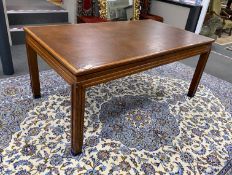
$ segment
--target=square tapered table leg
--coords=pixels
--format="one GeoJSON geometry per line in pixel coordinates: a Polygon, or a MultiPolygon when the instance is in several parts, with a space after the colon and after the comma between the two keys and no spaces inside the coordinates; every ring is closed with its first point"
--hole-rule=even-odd
{"type": "Polygon", "coordinates": [[[188,96],[190,97],[194,97],[194,96],[196,92],[200,81],[206,65],[210,52],[210,49],[208,52],[201,54],[196,68],[191,84],[189,88],[188,96]]]}
{"type": "Polygon", "coordinates": [[[81,85],[77,85],[73,84],[75,85],[71,85],[71,149],[72,147],[71,151],[74,156],[78,155],[82,153],[83,137],[84,118],[85,102],[85,90],[81,85]]]}
{"type": "Polygon", "coordinates": [[[39,98],[41,97],[40,88],[39,72],[38,68],[37,53],[32,49],[30,45],[26,44],[28,60],[29,71],[31,80],[31,86],[34,99],[35,98],[39,98]]]}

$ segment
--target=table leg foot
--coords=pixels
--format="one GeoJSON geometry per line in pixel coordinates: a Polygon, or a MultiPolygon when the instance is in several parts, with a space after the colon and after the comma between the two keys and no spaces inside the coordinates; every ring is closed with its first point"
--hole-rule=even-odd
{"type": "Polygon", "coordinates": [[[78,156],[82,154],[82,151],[78,152],[74,152],[71,148],[71,152],[72,156],[78,156]]]}
{"type": "Polygon", "coordinates": [[[37,99],[41,98],[41,95],[34,95],[34,97],[33,95],[34,99],[37,99]]]}
{"type": "Polygon", "coordinates": [[[187,94],[188,97],[192,98],[196,95],[190,93],[187,94]]]}

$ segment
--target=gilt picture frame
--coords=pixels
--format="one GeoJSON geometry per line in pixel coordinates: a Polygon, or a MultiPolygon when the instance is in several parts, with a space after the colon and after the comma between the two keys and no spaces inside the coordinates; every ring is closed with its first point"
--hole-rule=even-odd
{"type": "MultiPolygon", "coordinates": [[[[99,5],[100,9],[99,8],[100,17],[106,19],[107,17],[107,0],[98,0],[99,5]]],[[[133,0],[133,20],[139,20],[140,6],[140,0],[133,0]]]]}

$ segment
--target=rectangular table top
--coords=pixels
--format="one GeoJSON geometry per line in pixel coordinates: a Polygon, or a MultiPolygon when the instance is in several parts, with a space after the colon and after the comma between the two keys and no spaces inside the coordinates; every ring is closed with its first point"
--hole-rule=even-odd
{"type": "Polygon", "coordinates": [[[43,26],[29,27],[25,28],[26,33],[28,34],[37,42],[49,52],[63,65],[74,74],[85,74],[104,68],[111,68],[125,64],[129,64],[145,58],[165,54],[174,53],[179,50],[198,46],[211,43],[215,40],[202,36],[158,22],[151,20],[143,20],[141,21],[111,22],[92,24],[61,25],[53,26],[43,26]]]}

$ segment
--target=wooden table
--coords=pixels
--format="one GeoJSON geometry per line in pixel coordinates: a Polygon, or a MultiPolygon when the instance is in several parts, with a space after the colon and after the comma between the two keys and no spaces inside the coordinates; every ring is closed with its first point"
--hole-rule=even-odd
{"type": "Polygon", "coordinates": [[[201,36],[157,22],[150,20],[142,21],[120,22],[111,22],[96,24],[63,25],[57,26],[29,27],[25,28],[26,34],[26,42],[32,90],[35,99],[41,97],[39,75],[37,60],[38,53],[65,81],[71,85],[71,144],[73,156],[82,152],[83,138],[84,112],[85,108],[85,88],[115,79],[143,71],[148,69],[177,61],[197,55],[201,55],[189,89],[188,96],[193,97],[196,91],[206,64],[211,48],[211,46],[214,40],[201,36]]]}

